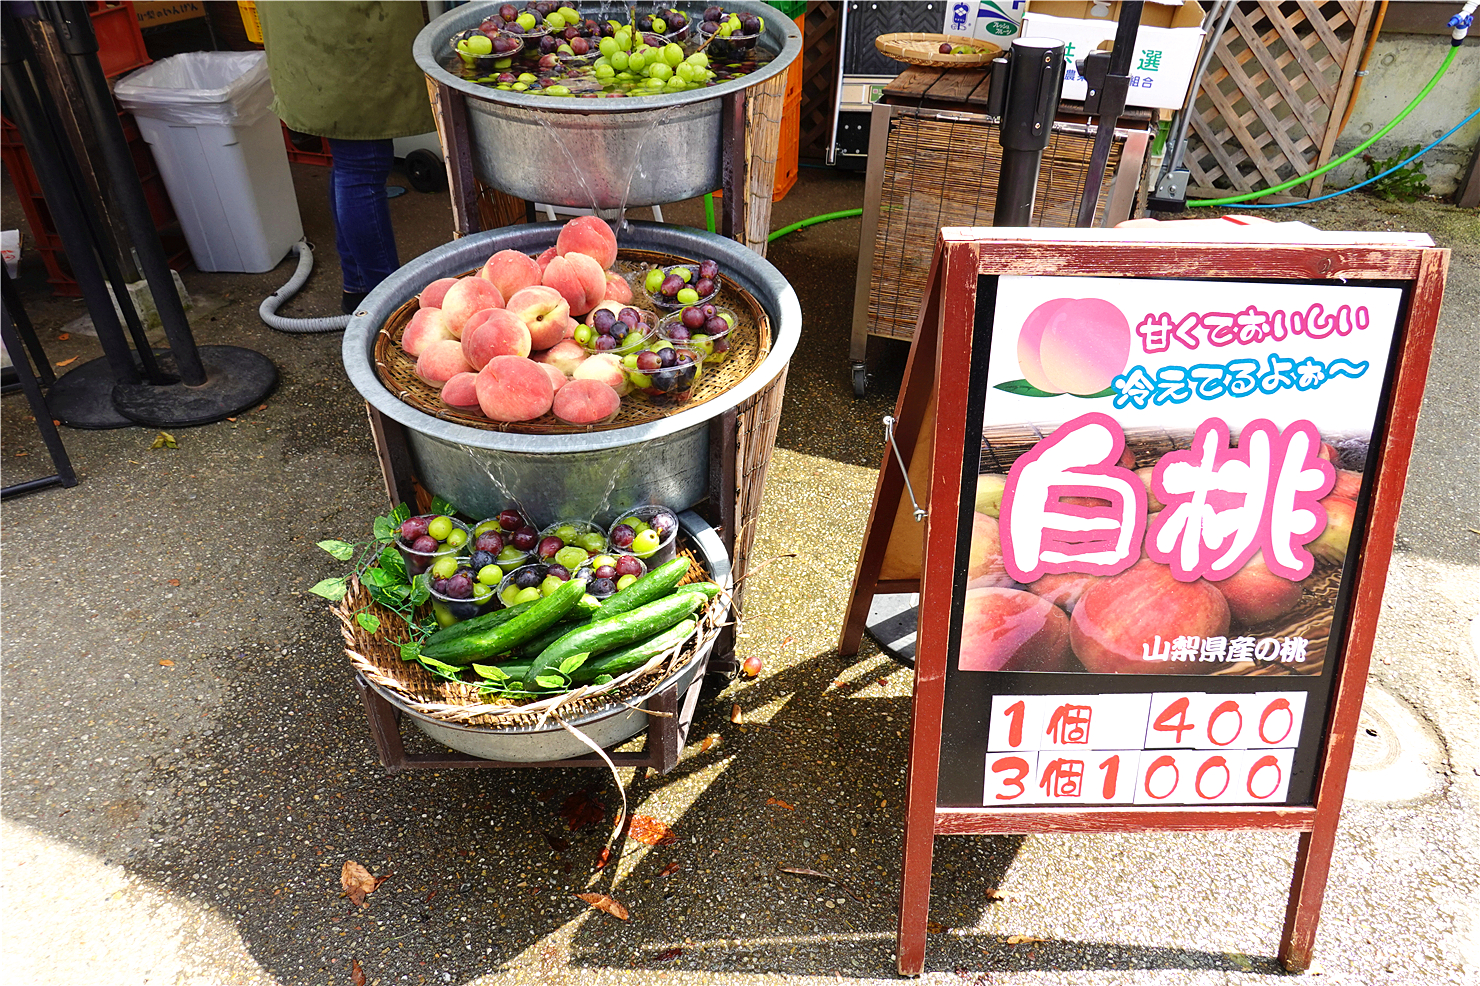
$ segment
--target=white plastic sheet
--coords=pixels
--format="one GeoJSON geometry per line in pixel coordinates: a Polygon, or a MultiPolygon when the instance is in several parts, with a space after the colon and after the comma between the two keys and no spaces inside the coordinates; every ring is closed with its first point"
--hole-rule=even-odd
{"type": "Polygon", "coordinates": [[[249,126],[267,113],[273,97],[265,55],[262,51],[224,52],[188,52],[169,57],[128,75],[118,82],[114,91],[122,106],[134,114],[177,125],[206,126],[214,125],[249,126]]]}

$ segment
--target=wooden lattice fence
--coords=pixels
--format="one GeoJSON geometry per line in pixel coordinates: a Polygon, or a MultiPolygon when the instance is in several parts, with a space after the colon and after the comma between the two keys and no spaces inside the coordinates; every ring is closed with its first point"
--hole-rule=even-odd
{"type": "MultiPolygon", "coordinates": [[[[1329,159],[1352,87],[1363,44],[1376,4],[1355,0],[1260,0],[1237,4],[1222,35],[1214,41],[1214,55],[1195,100],[1185,161],[1191,174],[1190,197],[1214,197],[1270,187],[1318,168],[1329,159]]],[[[1289,195],[1320,195],[1321,178],[1291,189],[1289,195]]]]}

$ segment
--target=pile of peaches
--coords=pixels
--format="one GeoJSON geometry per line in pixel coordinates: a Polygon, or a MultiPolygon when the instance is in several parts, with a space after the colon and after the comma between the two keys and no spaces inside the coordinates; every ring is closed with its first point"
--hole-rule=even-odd
{"type": "MultiPolygon", "coordinates": [[[[998,520],[1006,476],[985,473],[978,477],[959,659],[960,670],[1121,673],[1204,674],[1223,669],[1249,670],[1250,666],[1209,658],[1200,650],[1196,660],[1146,660],[1147,647],[1167,646],[1178,638],[1233,638],[1240,635],[1264,637],[1259,631],[1291,617],[1305,594],[1303,585],[1270,572],[1261,553],[1255,553],[1240,570],[1224,580],[1177,581],[1168,565],[1156,562],[1145,554],[1130,568],[1116,575],[1048,574],[1025,586],[1013,580],[1004,567],[998,520]]],[[[1307,548],[1317,560],[1312,579],[1343,565],[1351,536],[1362,473],[1336,467],[1336,486],[1321,501],[1328,518],[1327,527],[1307,548]]],[[[1134,470],[1148,489],[1148,510],[1153,516],[1164,507],[1151,491],[1154,466],[1134,470]]],[[[1337,453],[1326,443],[1319,454],[1336,465],[1337,453]]],[[[1308,663],[1280,663],[1292,672],[1311,667],[1308,663]]],[[[1128,452],[1121,465],[1135,468],[1128,452]]],[[[1267,634],[1279,640],[1288,634],[1282,631],[1267,634]]]]}
{"type": "Polygon", "coordinates": [[[589,350],[574,338],[581,318],[589,319],[601,307],[616,313],[631,307],[633,290],[621,273],[610,270],[619,253],[615,235],[604,219],[583,215],[564,224],[554,246],[535,257],[510,248],[493,254],[476,274],[434,280],[419,294],[419,307],[404,330],[399,344],[416,362],[416,376],[439,391],[443,405],[500,422],[527,422],[550,413],[567,424],[585,427],[613,420],[633,385],[620,352],[589,350]]]}

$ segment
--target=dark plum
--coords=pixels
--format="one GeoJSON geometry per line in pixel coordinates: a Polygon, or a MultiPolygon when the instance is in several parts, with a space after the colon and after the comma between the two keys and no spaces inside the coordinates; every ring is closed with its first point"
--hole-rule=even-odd
{"type": "Polygon", "coordinates": [[[522,568],[513,575],[512,583],[522,589],[539,586],[546,574],[545,567],[536,565],[522,568]]]}
{"type": "Polygon", "coordinates": [[[615,580],[608,578],[596,578],[590,583],[589,590],[592,594],[598,597],[608,596],[614,594],[616,590],[615,580]]]}
{"type": "Polygon", "coordinates": [[[499,513],[496,519],[501,529],[505,532],[513,532],[527,526],[521,513],[517,510],[509,509],[499,513]]]}
{"type": "Polygon", "coordinates": [[[515,548],[521,551],[529,551],[533,550],[538,540],[539,532],[531,526],[526,525],[514,532],[511,542],[515,548]]]}

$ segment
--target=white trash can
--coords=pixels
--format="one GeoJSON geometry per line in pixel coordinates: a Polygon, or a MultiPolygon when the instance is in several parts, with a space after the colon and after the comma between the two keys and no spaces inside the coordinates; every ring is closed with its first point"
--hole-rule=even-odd
{"type": "Polygon", "coordinates": [[[304,234],[278,118],[269,112],[272,95],[264,51],[243,52],[189,52],[169,57],[123,77],[114,88],[120,104],[133,114],[157,164],[197,267],[204,271],[261,272],[273,269],[304,234]]]}

